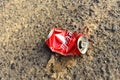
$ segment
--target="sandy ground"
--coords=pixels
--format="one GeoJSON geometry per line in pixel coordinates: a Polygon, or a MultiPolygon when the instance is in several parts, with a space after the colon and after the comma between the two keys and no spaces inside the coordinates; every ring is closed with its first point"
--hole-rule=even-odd
{"type": "Polygon", "coordinates": [[[120,78],[120,0],[0,0],[0,80],[119,80],[120,78]],[[95,43],[90,45],[89,49],[85,55],[69,57],[64,57],[51,52],[45,44],[45,40],[50,30],[54,27],[58,27],[72,31],[79,31],[86,26],[92,31],[90,37],[95,40],[95,43]]]}

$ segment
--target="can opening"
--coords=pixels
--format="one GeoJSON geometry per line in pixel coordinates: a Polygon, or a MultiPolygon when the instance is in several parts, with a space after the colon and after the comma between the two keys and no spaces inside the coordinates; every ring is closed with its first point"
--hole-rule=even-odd
{"type": "Polygon", "coordinates": [[[77,43],[78,51],[79,49],[80,53],[85,54],[88,49],[88,45],[89,43],[87,37],[83,36],[82,36],[78,39],[77,43]]]}
{"type": "Polygon", "coordinates": [[[82,41],[80,41],[79,43],[79,47],[81,50],[82,46],[81,45],[82,41]]]}

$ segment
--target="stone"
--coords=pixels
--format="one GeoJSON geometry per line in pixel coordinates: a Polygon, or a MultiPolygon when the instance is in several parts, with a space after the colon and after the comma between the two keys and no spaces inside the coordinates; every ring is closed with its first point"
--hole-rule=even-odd
{"type": "Polygon", "coordinates": [[[117,26],[112,26],[112,32],[115,32],[117,30],[117,26]]]}

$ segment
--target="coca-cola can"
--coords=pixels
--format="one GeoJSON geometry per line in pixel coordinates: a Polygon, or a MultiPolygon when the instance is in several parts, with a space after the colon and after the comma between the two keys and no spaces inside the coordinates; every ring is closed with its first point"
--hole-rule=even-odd
{"type": "Polygon", "coordinates": [[[88,45],[89,43],[88,38],[84,35],[86,34],[74,32],[71,32],[67,30],[57,28],[53,28],[50,32],[45,42],[52,51],[65,56],[70,55],[76,55],[85,54],[88,49],[88,45]]]}

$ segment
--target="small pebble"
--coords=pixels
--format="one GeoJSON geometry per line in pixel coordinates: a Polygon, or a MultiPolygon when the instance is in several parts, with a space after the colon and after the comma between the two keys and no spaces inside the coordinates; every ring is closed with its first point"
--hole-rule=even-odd
{"type": "Polygon", "coordinates": [[[11,63],[10,66],[11,69],[15,69],[15,64],[13,63],[11,63]]]}
{"type": "Polygon", "coordinates": [[[117,28],[116,26],[112,26],[112,32],[114,32],[118,29],[117,28]]]}

